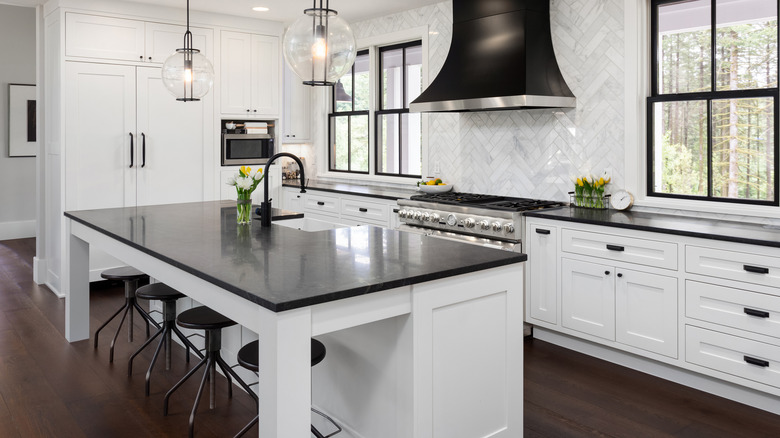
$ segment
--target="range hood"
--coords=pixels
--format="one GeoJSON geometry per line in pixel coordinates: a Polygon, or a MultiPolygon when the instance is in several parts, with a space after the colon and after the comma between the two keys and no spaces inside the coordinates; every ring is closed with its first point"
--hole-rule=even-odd
{"type": "Polygon", "coordinates": [[[550,28],[549,0],[453,0],[453,33],[450,51],[439,74],[417,99],[410,103],[410,112],[455,112],[576,107],[576,100],[560,72],[553,49],[550,28]]]}

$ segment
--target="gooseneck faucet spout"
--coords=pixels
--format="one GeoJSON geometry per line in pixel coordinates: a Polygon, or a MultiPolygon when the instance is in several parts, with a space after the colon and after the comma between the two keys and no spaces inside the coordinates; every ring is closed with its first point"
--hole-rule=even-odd
{"type": "Polygon", "coordinates": [[[272,218],[271,200],[269,200],[269,189],[268,170],[270,165],[277,159],[281,157],[288,157],[293,159],[298,164],[300,171],[300,175],[301,193],[305,193],[305,169],[300,159],[293,154],[286,152],[280,152],[269,158],[264,168],[264,200],[261,204],[260,209],[260,217],[261,226],[271,226],[272,218]]]}

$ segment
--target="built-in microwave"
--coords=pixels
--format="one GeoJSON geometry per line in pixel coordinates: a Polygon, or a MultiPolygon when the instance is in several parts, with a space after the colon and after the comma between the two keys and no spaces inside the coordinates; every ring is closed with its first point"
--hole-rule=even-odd
{"type": "MultiPolygon", "coordinates": [[[[222,137],[221,166],[228,166],[258,164],[266,164],[269,158],[275,154],[274,127],[270,122],[265,129],[246,127],[244,123],[236,122],[223,122],[222,137]]],[[[251,124],[255,122],[247,122],[251,124]]]]}

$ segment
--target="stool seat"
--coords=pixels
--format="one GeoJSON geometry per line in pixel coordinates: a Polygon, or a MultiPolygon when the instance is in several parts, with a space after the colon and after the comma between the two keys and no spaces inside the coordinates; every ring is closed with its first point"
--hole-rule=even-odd
{"type": "MultiPolygon", "coordinates": [[[[258,359],[259,341],[254,341],[247,344],[240,349],[237,355],[237,362],[243,367],[251,371],[258,372],[259,370],[258,359]]],[[[319,341],[315,339],[311,339],[311,365],[312,367],[320,363],[325,358],[326,352],[325,346],[319,341]]]]}
{"type": "Polygon", "coordinates": [[[163,283],[153,283],[140,287],[136,291],[136,297],[148,300],[170,301],[174,301],[180,298],[187,296],[169,286],[163,283]]]}
{"type": "Polygon", "coordinates": [[[146,277],[146,274],[132,267],[126,267],[121,267],[109,269],[104,271],[100,274],[102,278],[110,280],[138,280],[146,277]]]}
{"type": "Polygon", "coordinates": [[[236,322],[205,306],[200,306],[184,311],[178,315],[176,321],[179,326],[190,329],[209,330],[216,330],[236,325],[236,322]]]}

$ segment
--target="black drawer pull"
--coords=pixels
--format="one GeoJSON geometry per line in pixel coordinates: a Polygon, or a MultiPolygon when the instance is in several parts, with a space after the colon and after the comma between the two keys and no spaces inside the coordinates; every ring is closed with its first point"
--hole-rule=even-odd
{"type": "Polygon", "coordinates": [[[368,212],[368,209],[366,208],[360,207],[359,210],[361,212],[368,212]]]}
{"type": "Polygon", "coordinates": [[[769,273],[769,269],[764,267],[753,266],[749,265],[743,265],[743,269],[748,272],[764,274],[768,274],[769,273]]]}
{"type": "Polygon", "coordinates": [[[743,356],[744,361],[750,364],[762,367],[768,367],[770,362],[763,360],[747,356],[743,356]]]}
{"type": "Polygon", "coordinates": [[[617,251],[623,251],[626,249],[622,246],[620,246],[608,244],[607,243],[606,247],[608,250],[617,251]]]}
{"type": "Polygon", "coordinates": [[[538,234],[547,235],[551,234],[551,231],[547,229],[542,229],[538,228],[534,231],[538,234]]]}
{"type": "Polygon", "coordinates": [[[770,315],[769,312],[752,309],[748,308],[744,308],[744,313],[748,315],[764,318],[769,318],[770,315]]]}
{"type": "Polygon", "coordinates": [[[321,201],[317,201],[317,205],[322,206],[326,205],[325,204],[325,202],[321,201]]]}
{"type": "Polygon", "coordinates": [[[398,209],[393,209],[393,213],[399,213],[400,210],[398,209]]]}

